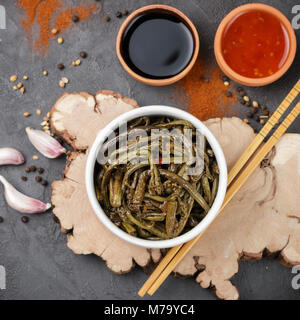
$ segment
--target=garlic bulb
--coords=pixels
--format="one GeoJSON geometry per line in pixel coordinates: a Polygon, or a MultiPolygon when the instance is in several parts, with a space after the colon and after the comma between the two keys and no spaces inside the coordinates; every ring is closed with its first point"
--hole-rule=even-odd
{"type": "Polygon", "coordinates": [[[0,148],[0,165],[10,165],[8,164],[15,165],[19,165],[24,163],[25,161],[24,157],[23,156],[18,150],[11,148],[0,148]]]}
{"type": "Polygon", "coordinates": [[[46,157],[51,159],[56,158],[63,154],[64,153],[66,153],[66,149],[55,139],[43,131],[39,130],[35,130],[28,127],[27,126],[26,131],[29,139],[35,148],[42,154],[46,157]]]}
{"type": "Polygon", "coordinates": [[[51,208],[51,204],[48,203],[46,204],[36,199],[32,198],[29,197],[21,193],[12,186],[4,177],[0,175],[0,181],[4,186],[4,192],[5,198],[9,206],[16,210],[17,211],[23,213],[32,214],[44,212],[51,208]]]}

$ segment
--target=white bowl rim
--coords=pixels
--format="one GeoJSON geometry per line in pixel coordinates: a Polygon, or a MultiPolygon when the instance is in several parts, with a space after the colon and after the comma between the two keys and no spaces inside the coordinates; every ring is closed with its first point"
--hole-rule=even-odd
{"type": "Polygon", "coordinates": [[[216,217],[224,200],[227,187],[227,166],[224,154],[220,145],[210,130],[204,124],[204,123],[189,113],[178,108],[161,105],[150,105],[136,108],[121,115],[112,121],[104,128],[99,132],[91,148],[88,152],[88,157],[86,165],[85,176],[86,189],[90,203],[95,213],[104,226],[114,234],[120,238],[134,245],[149,248],[169,248],[187,242],[195,237],[206,229],[216,217]],[[97,200],[94,185],[94,169],[97,155],[107,136],[118,127],[120,123],[144,116],[157,116],[159,115],[172,117],[189,121],[206,137],[215,154],[220,171],[219,180],[219,185],[216,198],[210,210],[202,221],[188,232],[172,239],[155,241],[143,239],[131,236],[113,224],[111,220],[107,216],[97,200]]]}

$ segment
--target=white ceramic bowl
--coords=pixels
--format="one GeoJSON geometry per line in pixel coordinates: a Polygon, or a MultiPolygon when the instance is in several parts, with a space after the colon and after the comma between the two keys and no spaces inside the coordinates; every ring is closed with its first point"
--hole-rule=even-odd
{"type": "Polygon", "coordinates": [[[113,233],[120,238],[132,244],[148,248],[169,248],[186,242],[192,239],[207,228],[216,216],[223,202],[225,196],[227,185],[227,167],[225,158],[222,150],[217,140],[211,132],[202,122],[192,115],[184,111],[177,108],[160,105],[152,106],[140,107],[121,115],[110,123],[103,129],[99,133],[92,147],[89,152],[86,168],[86,187],[89,200],[94,211],[102,223],[113,233]],[[155,241],[147,240],[131,236],[112,223],[101,207],[96,197],[94,182],[94,170],[98,153],[101,147],[110,133],[119,127],[120,123],[129,121],[142,116],[166,116],[189,121],[206,137],[215,154],[220,173],[219,178],[219,186],[216,198],[210,210],[202,221],[196,226],[188,232],[172,239],[155,241]]]}

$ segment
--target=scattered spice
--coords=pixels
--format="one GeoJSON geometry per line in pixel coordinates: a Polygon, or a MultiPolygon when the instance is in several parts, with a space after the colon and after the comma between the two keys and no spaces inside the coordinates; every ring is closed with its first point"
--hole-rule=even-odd
{"type": "Polygon", "coordinates": [[[68,29],[71,24],[73,16],[77,16],[81,21],[85,21],[96,11],[99,6],[97,3],[81,3],[79,7],[70,7],[70,1],[64,0],[18,0],[17,4],[23,11],[22,25],[26,33],[26,36],[30,43],[31,50],[36,50],[46,56],[51,38],[55,37],[58,32],[62,32],[68,29]],[[40,30],[37,34],[35,30],[40,30]]]}
{"type": "Polygon", "coordinates": [[[60,63],[57,65],[57,67],[59,70],[63,70],[65,68],[64,64],[60,63]]]}
{"type": "Polygon", "coordinates": [[[21,179],[26,182],[27,181],[27,177],[26,176],[22,176],[21,179]]]}
{"type": "Polygon", "coordinates": [[[57,40],[58,44],[62,44],[64,41],[62,37],[59,37],[57,40]]]}
{"type": "Polygon", "coordinates": [[[79,66],[81,64],[81,60],[79,59],[78,58],[75,62],[75,66],[79,66]]]}
{"type": "Polygon", "coordinates": [[[39,160],[39,156],[35,155],[31,158],[34,160],[39,160]]]}
{"type": "Polygon", "coordinates": [[[227,97],[225,93],[227,90],[221,78],[221,71],[216,65],[210,66],[209,69],[205,69],[202,59],[199,59],[186,77],[176,84],[176,90],[175,94],[177,99],[186,105],[188,111],[203,121],[213,118],[225,116],[229,111],[233,111],[233,107],[235,106],[235,102],[231,97],[227,97]],[[183,90],[184,96],[182,93],[183,90]]]}
{"type": "Polygon", "coordinates": [[[248,96],[244,96],[243,99],[247,102],[251,101],[250,100],[248,96]]]}
{"type": "Polygon", "coordinates": [[[23,87],[22,81],[21,83],[20,81],[17,85],[18,90],[19,89],[23,87]]]}
{"type": "Polygon", "coordinates": [[[37,115],[41,115],[42,113],[41,109],[37,109],[36,112],[37,115]]]}
{"type": "Polygon", "coordinates": [[[253,101],[252,103],[253,107],[258,108],[259,106],[258,102],[257,101],[253,101]]]}
{"type": "Polygon", "coordinates": [[[30,167],[27,167],[24,169],[26,173],[32,172],[31,171],[30,167]]]}
{"type": "Polygon", "coordinates": [[[51,31],[52,34],[55,35],[59,32],[57,28],[53,28],[51,31]]]}
{"type": "Polygon", "coordinates": [[[118,18],[122,18],[123,14],[122,16],[122,12],[118,11],[116,14],[117,19],[118,18]]]}
{"type": "Polygon", "coordinates": [[[24,115],[24,117],[28,117],[32,115],[28,112],[26,112],[22,115],[24,115]]]}
{"type": "Polygon", "coordinates": [[[28,223],[29,222],[29,218],[27,216],[23,216],[21,219],[22,222],[24,223],[28,223]]]}
{"type": "Polygon", "coordinates": [[[17,85],[13,86],[13,90],[16,90],[14,91],[18,90],[17,86],[15,86],[17,85]]]}
{"type": "Polygon", "coordinates": [[[3,223],[4,222],[4,218],[0,216],[0,223],[3,223]]]}
{"type": "Polygon", "coordinates": [[[31,166],[30,169],[31,172],[35,172],[36,170],[36,166],[31,166]]]}
{"type": "Polygon", "coordinates": [[[26,75],[24,75],[23,78],[23,80],[28,80],[30,78],[26,75]]]}
{"type": "Polygon", "coordinates": [[[44,70],[43,73],[44,76],[47,76],[48,75],[48,71],[46,70],[44,70]]]}
{"type": "Polygon", "coordinates": [[[107,23],[108,22],[112,20],[111,19],[109,16],[105,16],[104,19],[107,23]]]}
{"type": "Polygon", "coordinates": [[[14,82],[17,81],[18,78],[17,75],[12,75],[10,78],[10,82],[14,82]]]}
{"type": "Polygon", "coordinates": [[[122,15],[127,16],[129,13],[129,11],[127,10],[123,10],[122,13],[122,15]]]}
{"type": "Polygon", "coordinates": [[[22,87],[20,89],[21,94],[24,94],[25,93],[25,89],[26,88],[22,87]]]}
{"type": "Polygon", "coordinates": [[[62,81],[66,84],[70,83],[69,82],[69,79],[65,77],[62,77],[61,80],[62,81]]]}
{"type": "Polygon", "coordinates": [[[61,80],[59,82],[59,86],[62,88],[64,88],[66,84],[61,80]]]}
{"type": "Polygon", "coordinates": [[[231,84],[227,81],[225,81],[224,84],[225,86],[229,86],[231,84]]]}

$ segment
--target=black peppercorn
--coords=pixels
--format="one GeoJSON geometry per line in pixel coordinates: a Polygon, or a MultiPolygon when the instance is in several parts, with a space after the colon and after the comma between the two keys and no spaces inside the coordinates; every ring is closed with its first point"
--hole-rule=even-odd
{"type": "Polygon", "coordinates": [[[77,15],[73,15],[72,17],[72,21],[75,23],[77,23],[79,21],[79,17],[77,15]]]}
{"type": "Polygon", "coordinates": [[[42,183],[42,178],[40,176],[36,176],[35,178],[36,182],[40,183],[41,181],[42,183]]]}
{"type": "Polygon", "coordinates": [[[57,65],[57,67],[59,70],[63,70],[65,68],[64,64],[60,63],[57,65]]]}
{"type": "Polygon", "coordinates": [[[31,166],[30,169],[31,172],[35,172],[36,170],[36,166],[31,166]]]}
{"type": "Polygon", "coordinates": [[[39,174],[43,174],[44,173],[44,169],[42,168],[38,168],[38,172],[39,174]]]}
{"type": "Polygon", "coordinates": [[[81,51],[80,53],[80,57],[84,58],[83,59],[87,58],[87,53],[85,51],[81,51]]]}
{"type": "Polygon", "coordinates": [[[108,22],[112,19],[108,16],[105,16],[104,19],[107,23],[108,22]]]}
{"type": "Polygon", "coordinates": [[[225,82],[229,82],[230,80],[227,76],[223,75],[225,76],[222,76],[222,81],[225,82]]]}
{"type": "Polygon", "coordinates": [[[26,173],[32,172],[31,171],[30,167],[27,167],[24,169],[26,173]]]}
{"type": "Polygon", "coordinates": [[[250,110],[253,114],[257,113],[258,109],[254,107],[253,106],[250,110]]]}
{"type": "Polygon", "coordinates": [[[4,218],[2,217],[0,217],[0,223],[3,223],[4,222],[4,218]]]}
{"type": "Polygon", "coordinates": [[[22,176],[21,178],[23,181],[27,181],[27,177],[26,176],[22,176]]]}
{"type": "Polygon", "coordinates": [[[129,10],[123,10],[122,13],[122,15],[127,16],[129,12],[127,11],[129,10]]]}
{"type": "Polygon", "coordinates": [[[123,15],[122,14],[119,10],[116,14],[117,19],[118,18],[122,18],[123,15]]]}
{"type": "Polygon", "coordinates": [[[241,97],[237,100],[243,105],[245,105],[246,101],[242,98],[244,97],[241,97]]]}
{"type": "Polygon", "coordinates": [[[42,180],[41,184],[44,186],[47,186],[48,184],[49,183],[45,180],[42,180]]]}
{"type": "Polygon", "coordinates": [[[29,218],[27,216],[23,216],[21,219],[22,222],[24,223],[28,223],[29,222],[29,218]]]}
{"type": "Polygon", "coordinates": [[[230,91],[226,91],[225,94],[227,97],[232,97],[232,92],[230,91]]]}

